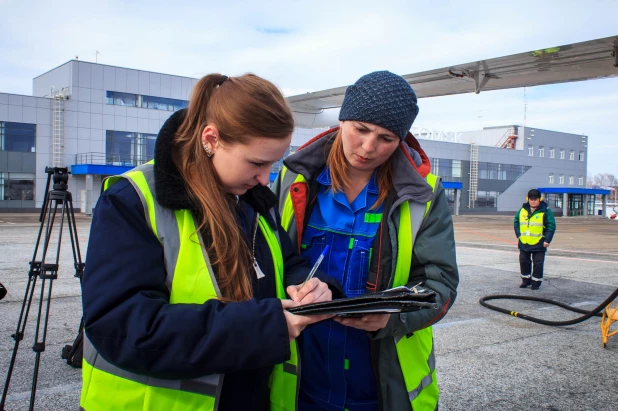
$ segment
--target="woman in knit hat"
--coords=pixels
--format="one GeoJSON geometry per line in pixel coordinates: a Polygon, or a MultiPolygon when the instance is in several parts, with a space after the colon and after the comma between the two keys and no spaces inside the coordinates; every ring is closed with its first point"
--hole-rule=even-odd
{"type": "Polygon", "coordinates": [[[328,244],[329,250],[322,264],[323,270],[340,281],[347,295],[351,297],[399,286],[420,286],[436,292],[439,309],[393,314],[370,314],[357,318],[337,318],[308,326],[298,341],[301,365],[298,405],[300,411],[317,409],[361,411],[376,410],[434,410],[439,404],[432,331],[431,326],[444,316],[455,300],[458,280],[452,220],[444,190],[436,176],[432,175],[429,159],[414,136],[409,131],[419,111],[415,92],[403,78],[387,71],[379,71],[365,75],[347,89],[339,117],[340,125],[316,137],[287,159],[275,185],[284,227],[302,256],[312,264],[328,244]]]}

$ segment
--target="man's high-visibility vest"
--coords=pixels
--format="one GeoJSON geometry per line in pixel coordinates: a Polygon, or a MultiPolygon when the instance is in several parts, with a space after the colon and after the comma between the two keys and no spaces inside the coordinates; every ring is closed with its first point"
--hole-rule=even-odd
{"type": "MultiPolygon", "coordinates": [[[[85,334],[84,339],[84,353],[82,370],[83,382],[80,404],[85,411],[104,410],[155,410],[178,411],[192,410],[199,411],[216,410],[223,380],[223,375],[207,375],[193,380],[165,380],[126,371],[108,362],[100,356],[85,334]]],[[[201,235],[197,232],[192,213],[188,210],[172,210],[159,206],[154,197],[154,162],[152,161],[118,176],[107,178],[103,185],[104,191],[120,179],[125,178],[133,185],[143,202],[147,223],[163,245],[167,275],[166,284],[170,291],[170,304],[202,304],[207,300],[220,297],[220,293],[201,235]]],[[[271,377],[271,410],[295,410],[296,401],[298,362],[296,344],[293,340],[291,344],[291,359],[287,362],[275,365],[271,377]]],[[[258,220],[259,227],[269,245],[275,268],[277,298],[286,299],[283,286],[283,260],[277,233],[261,215],[258,220]]],[[[242,396],[242,388],[237,394],[242,396]]]]}
{"type": "Polygon", "coordinates": [[[520,235],[520,241],[526,245],[534,245],[539,243],[543,236],[544,224],[544,212],[533,213],[530,218],[528,211],[524,208],[522,208],[519,213],[520,235]]]}

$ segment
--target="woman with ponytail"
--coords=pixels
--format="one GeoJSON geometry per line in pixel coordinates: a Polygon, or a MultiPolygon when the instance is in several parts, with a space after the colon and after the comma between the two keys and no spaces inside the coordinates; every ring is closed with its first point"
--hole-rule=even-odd
{"type": "Polygon", "coordinates": [[[342,294],[337,282],[321,272],[301,287],[311,267],[294,250],[280,223],[276,197],[267,187],[271,165],[282,157],[289,146],[294,125],[291,111],[279,90],[271,83],[254,75],[231,77],[214,74],[203,77],[194,87],[188,108],[172,114],[158,134],[153,160],[120,176],[106,178],[93,218],[83,283],[83,304],[85,325],[82,410],[188,410],[287,409],[296,390],[294,380],[298,364],[295,340],[307,325],[324,320],[327,316],[297,316],[285,311],[289,307],[331,299],[333,293],[342,294]]]}

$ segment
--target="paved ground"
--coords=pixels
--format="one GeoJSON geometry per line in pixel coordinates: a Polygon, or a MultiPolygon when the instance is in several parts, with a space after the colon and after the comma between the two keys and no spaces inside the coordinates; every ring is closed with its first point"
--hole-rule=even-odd
{"type": "MultiPolygon", "coordinates": [[[[489,294],[537,295],[562,301],[587,310],[599,304],[618,286],[618,222],[594,218],[582,219],[557,218],[558,232],[547,259],[546,278],[540,291],[519,290],[517,253],[512,230],[512,218],[497,216],[461,216],[455,218],[458,260],[461,276],[458,299],[446,318],[435,327],[438,374],[441,391],[440,410],[618,410],[618,384],[615,377],[618,364],[618,335],[610,340],[607,348],[601,348],[599,319],[595,318],[573,326],[562,328],[542,326],[486,309],[478,304],[478,299],[489,294]]],[[[73,262],[67,233],[63,238],[60,277],[54,284],[46,352],[42,354],[35,410],[75,410],[79,403],[80,372],[66,365],[59,357],[62,345],[72,342],[81,316],[78,281],[73,276],[73,262]]],[[[0,280],[9,288],[9,294],[0,304],[0,383],[3,383],[13,347],[10,335],[14,332],[26,284],[27,263],[31,259],[38,226],[37,216],[0,214],[0,280]]],[[[21,345],[8,399],[7,410],[26,410],[28,405],[34,356],[31,348],[35,334],[30,327],[21,345]]],[[[497,305],[537,317],[560,320],[578,316],[567,311],[530,302],[500,301],[497,305]]],[[[78,217],[78,227],[82,252],[85,257],[89,218],[78,217]]],[[[33,324],[37,300],[33,302],[29,324],[33,324]]]]}

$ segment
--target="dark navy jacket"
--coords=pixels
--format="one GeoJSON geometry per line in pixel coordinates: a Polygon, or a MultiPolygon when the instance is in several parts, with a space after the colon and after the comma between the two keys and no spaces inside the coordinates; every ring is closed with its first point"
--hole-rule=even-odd
{"type": "Polygon", "coordinates": [[[544,252],[548,249],[543,246],[543,242],[551,243],[556,229],[555,218],[552,210],[548,207],[546,202],[541,201],[538,207],[533,214],[528,202],[524,203],[516,215],[514,221],[514,228],[515,234],[518,239],[521,235],[519,217],[522,209],[525,209],[528,213],[529,219],[535,214],[542,212],[544,213],[543,220],[544,229],[543,230],[543,238],[536,244],[532,245],[524,244],[520,241],[518,241],[518,249],[528,252],[544,252]]]}
{"type": "MultiPolygon", "coordinates": [[[[121,180],[103,193],[98,201],[92,222],[83,281],[83,306],[86,334],[100,355],[112,364],[131,372],[169,379],[189,379],[215,373],[225,374],[219,409],[268,409],[268,379],[273,366],[290,358],[288,331],[280,301],[276,297],[273,260],[266,241],[258,229],[255,256],[266,277],[258,280],[251,270],[254,298],[248,301],[226,304],[214,299],[201,304],[169,304],[170,293],[165,284],[166,273],[163,258],[163,248],[147,224],[142,203],[133,187],[125,180],[121,180]]],[[[268,188],[259,186],[242,195],[238,204],[231,203],[231,208],[242,228],[251,227],[256,210],[274,226],[279,227],[285,271],[285,286],[302,283],[311,267],[296,254],[285,231],[270,216],[268,209],[277,204],[277,199],[268,188]]],[[[171,209],[196,209],[171,158],[171,140],[181,120],[182,111],[173,115],[162,128],[155,149],[155,197],[160,204],[171,209]]],[[[330,285],[334,295],[342,294],[338,283],[322,272],[315,275],[330,285]]],[[[203,235],[205,243],[209,243],[208,236],[203,235]]]]}

